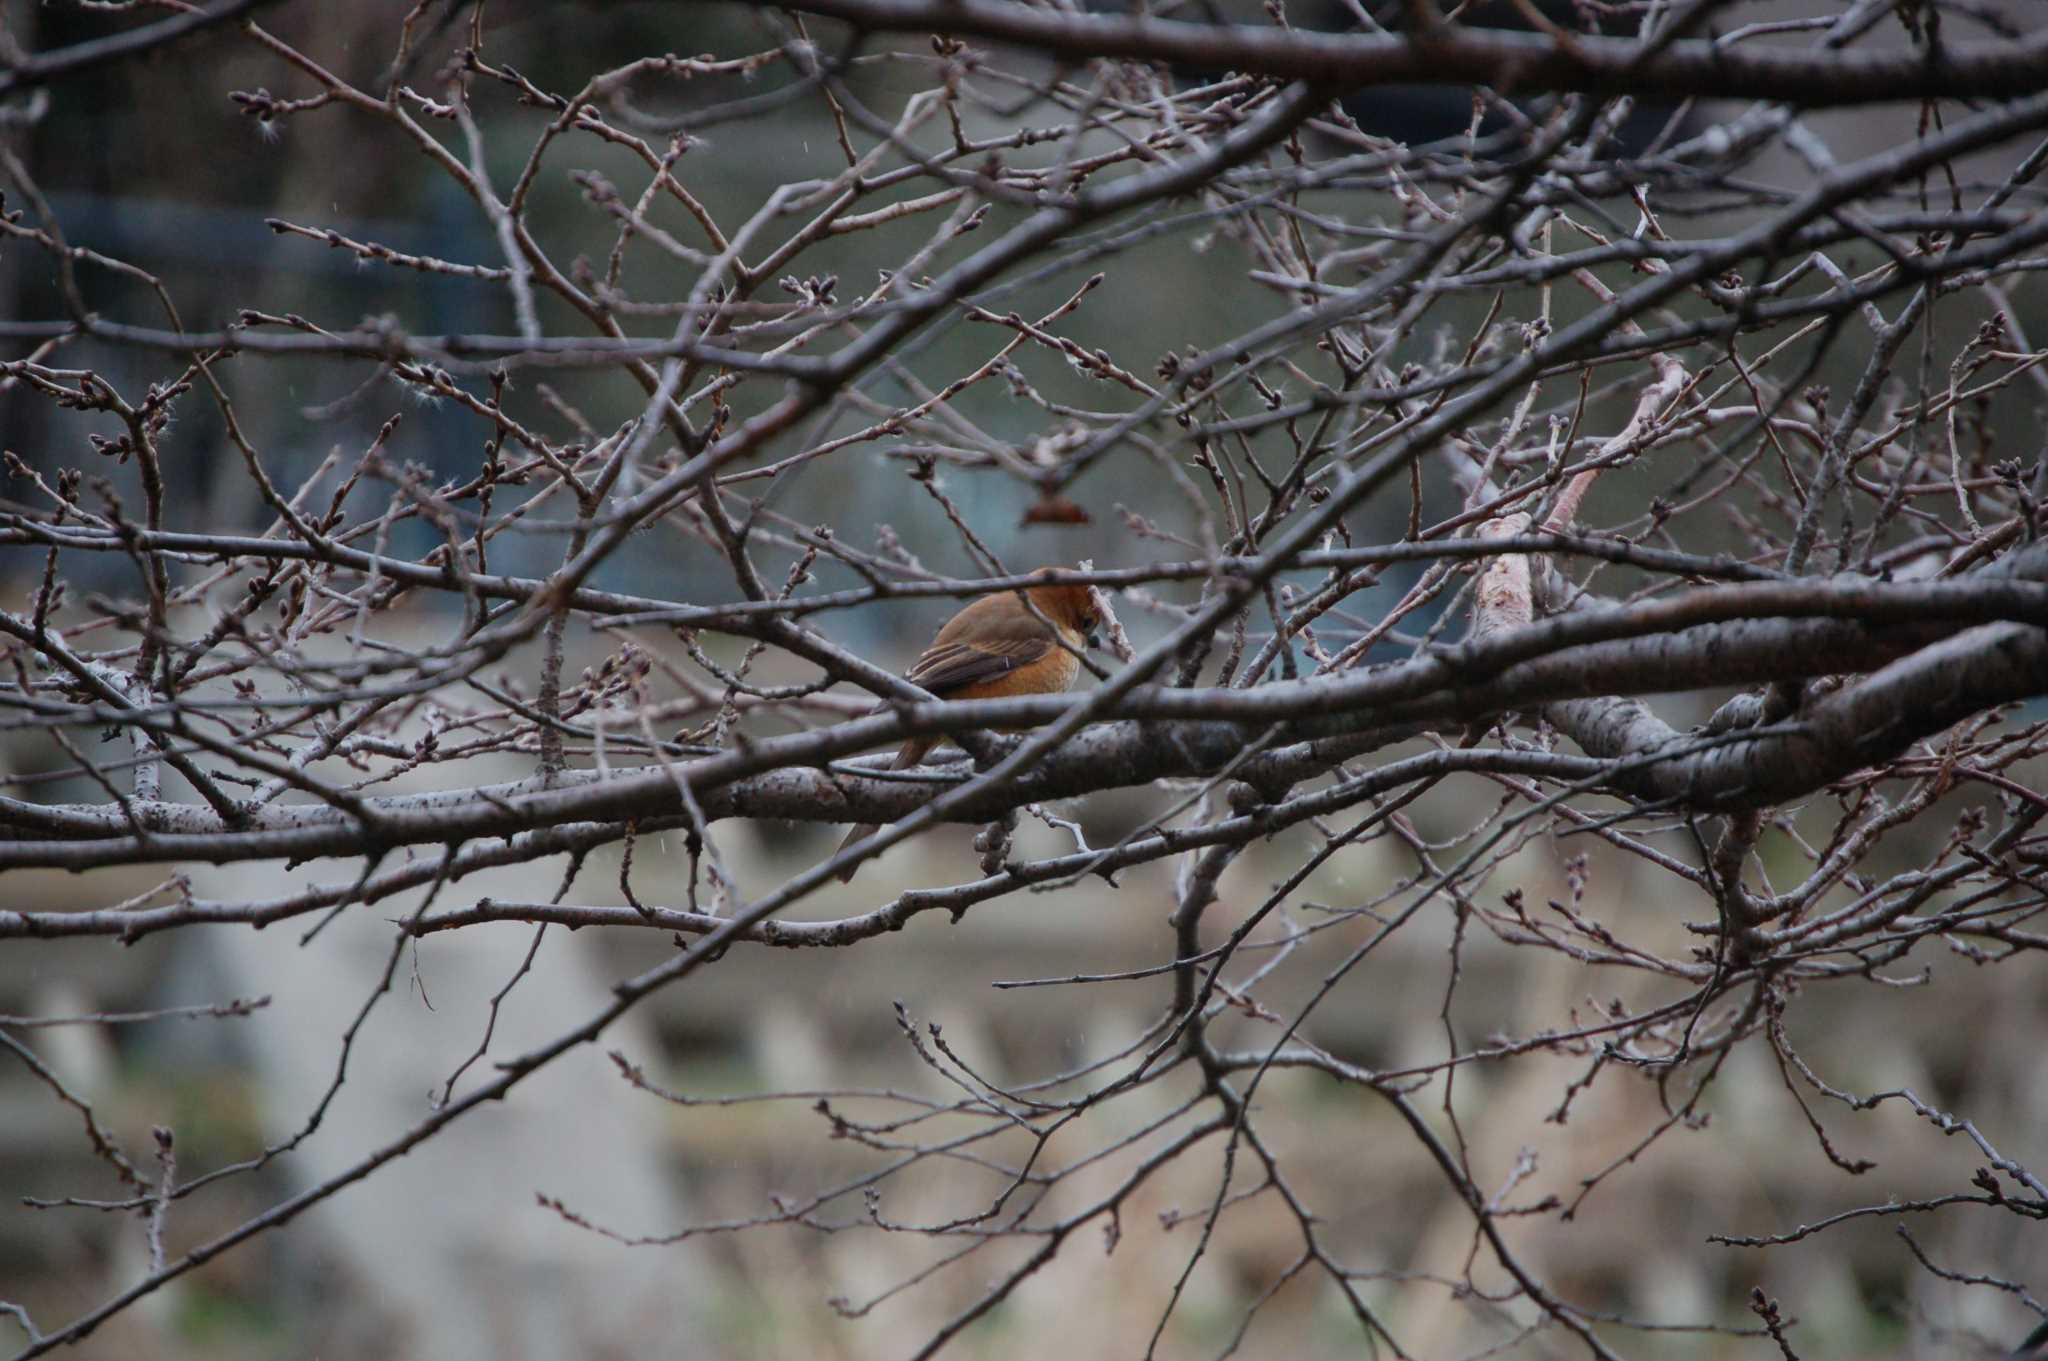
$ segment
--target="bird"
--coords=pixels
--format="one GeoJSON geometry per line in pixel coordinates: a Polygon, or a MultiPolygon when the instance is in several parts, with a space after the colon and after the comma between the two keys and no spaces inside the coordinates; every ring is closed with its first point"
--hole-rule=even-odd
{"type": "MultiPolygon", "coordinates": [[[[1090,586],[1045,583],[993,593],[975,599],[949,619],[904,677],[941,699],[971,700],[1063,692],[1072,686],[1081,669],[1080,652],[1099,646],[1100,609],[1090,586]]],[[[902,770],[917,765],[943,738],[938,736],[914,736],[903,742],[888,770],[902,770]]],[[[839,847],[840,852],[877,831],[879,823],[854,826],[839,847]]],[[[841,882],[851,881],[860,862],[851,863],[838,872],[841,882]]],[[[1041,578],[1057,569],[1044,566],[1030,575],[1041,578]]]]}

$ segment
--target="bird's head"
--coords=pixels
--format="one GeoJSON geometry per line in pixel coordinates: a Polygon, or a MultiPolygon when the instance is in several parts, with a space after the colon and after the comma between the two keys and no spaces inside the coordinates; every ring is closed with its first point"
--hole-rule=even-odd
{"type": "Polygon", "coordinates": [[[1101,623],[1101,613],[1092,588],[1081,585],[1044,585],[1028,587],[1027,593],[1033,604],[1053,623],[1083,638],[1088,648],[1093,649],[1101,646],[1097,631],[1101,623]]]}

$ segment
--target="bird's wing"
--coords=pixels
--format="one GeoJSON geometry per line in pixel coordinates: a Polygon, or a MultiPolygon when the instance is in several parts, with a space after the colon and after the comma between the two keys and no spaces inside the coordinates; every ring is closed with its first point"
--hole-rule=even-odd
{"type": "Polygon", "coordinates": [[[1039,636],[986,639],[971,644],[954,642],[936,644],[924,653],[907,674],[907,679],[940,697],[977,684],[990,681],[1045,657],[1053,645],[1040,628],[1039,636]]]}

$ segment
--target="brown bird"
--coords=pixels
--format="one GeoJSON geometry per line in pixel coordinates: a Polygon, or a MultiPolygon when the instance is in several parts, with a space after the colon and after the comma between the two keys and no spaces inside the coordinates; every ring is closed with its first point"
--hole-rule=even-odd
{"type": "MultiPolygon", "coordinates": [[[[1069,689],[1080,671],[1079,651],[1096,647],[1100,614],[1089,586],[1046,584],[980,596],[952,617],[906,675],[907,679],[942,699],[984,699],[1059,692],[1069,689]]],[[[888,769],[901,770],[916,765],[943,737],[914,737],[905,741],[888,769]]],[[[855,826],[840,845],[841,851],[877,831],[878,823],[855,826]]],[[[842,882],[850,881],[859,866],[857,862],[839,871],[842,882]]],[[[1042,567],[1034,576],[1055,570],[1042,567]]]]}

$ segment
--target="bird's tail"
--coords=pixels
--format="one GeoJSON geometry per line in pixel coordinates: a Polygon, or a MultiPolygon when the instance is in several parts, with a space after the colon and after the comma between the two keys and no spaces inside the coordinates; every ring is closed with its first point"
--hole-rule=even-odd
{"type": "MultiPolygon", "coordinates": [[[[915,738],[905,742],[888,768],[893,771],[905,769],[917,764],[935,745],[935,739],[915,738]]],[[[868,823],[855,826],[840,844],[836,853],[844,853],[848,848],[879,830],[879,824],[868,823]]],[[[861,862],[856,861],[848,864],[837,873],[841,883],[850,882],[856,873],[861,862]]]]}

